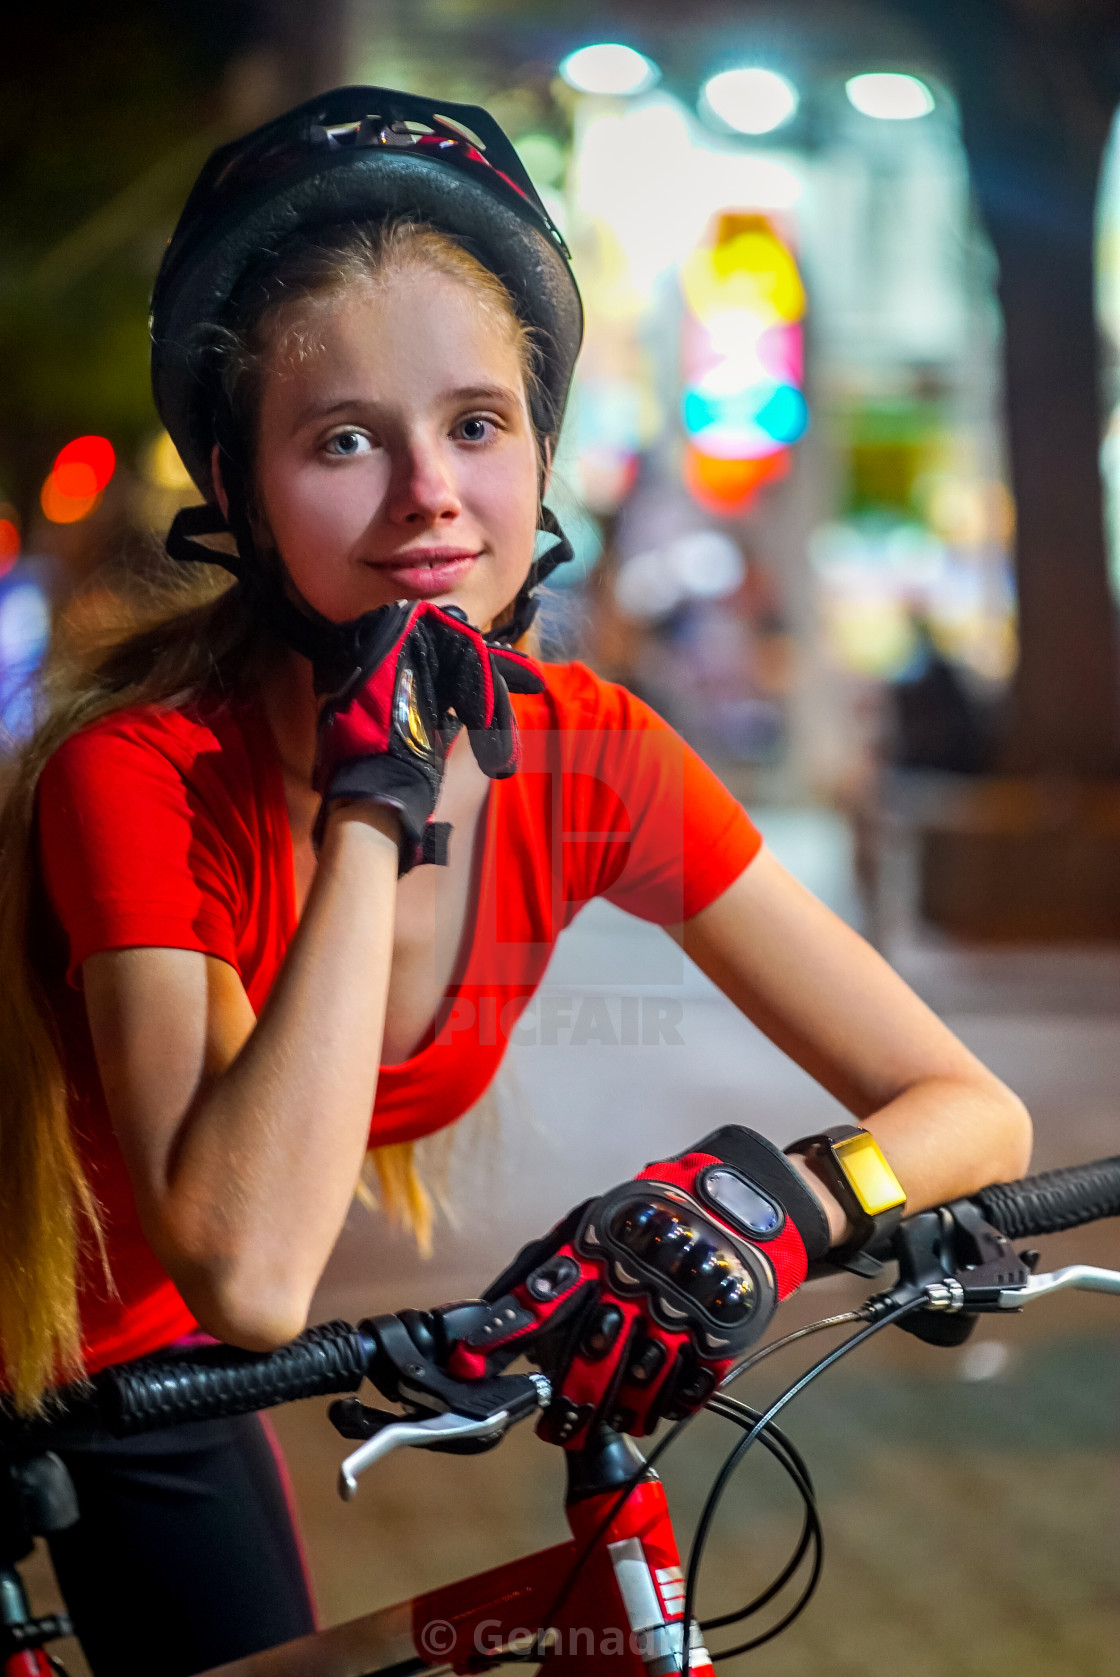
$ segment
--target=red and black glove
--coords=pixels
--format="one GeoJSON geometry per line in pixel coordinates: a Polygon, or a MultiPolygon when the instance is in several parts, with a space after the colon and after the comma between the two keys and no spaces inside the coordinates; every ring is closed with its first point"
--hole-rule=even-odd
{"type": "Polygon", "coordinates": [[[321,713],[312,783],[323,799],[314,835],[318,845],[331,807],[336,801],[369,800],[395,809],[401,824],[401,874],[429,856],[424,838],[441,789],[447,751],[461,724],[467,728],[476,760],[488,778],[501,780],[517,772],[521,748],[508,694],[541,692],[544,685],[531,659],[506,648],[490,646],[457,608],[405,602],[383,607],[363,623],[356,667],[341,689],[331,693],[321,713]]]}
{"type": "Polygon", "coordinates": [[[764,1137],[744,1128],[729,1125],[710,1134],[688,1152],[648,1166],[634,1179],[575,1209],[545,1238],[526,1247],[484,1295],[493,1306],[490,1317],[454,1349],[448,1367],[460,1379],[498,1373],[520,1353],[537,1362],[553,1381],[553,1400],[537,1427],[542,1436],[570,1448],[581,1448],[593,1426],[605,1423],[640,1436],[651,1432],[662,1418],[677,1419],[701,1406],[745,1350],[761,1336],[777,1306],[803,1282],[809,1263],[827,1252],[830,1237],[824,1211],[786,1156],[764,1137]]]}

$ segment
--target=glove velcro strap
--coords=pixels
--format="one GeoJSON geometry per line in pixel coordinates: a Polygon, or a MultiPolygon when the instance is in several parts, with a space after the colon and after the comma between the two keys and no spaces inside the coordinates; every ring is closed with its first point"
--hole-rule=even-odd
{"type": "Polygon", "coordinates": [[[422,841],[422,863],[440,866],[448,866],[452,828],[452,823],[429,821],[424,830],[422,841]]]}
{"type": "Polygon", "coordinates": [[[742,1126],[728,1125],[706,1135],[690,1149],[688,1155],[679,1155],[677,1162],[690,1155],[709,1154],[717,1161],[731,1166],[753,1182],[784,1209],[800,1235],[808,1260],[812,1262],[824,1257],[830,1246],[828,1222],[822,1207],[784,1153],[767,1138],[742,1126]]]}
{"type": "Polygon", "coordinates": [[[317,848],[321,844],[331,806],[338,801],[373,802],[396,810],[400,821],[400,873],[404,874],[423,860],[423,848],[426,829],[435,801],[433,784],[420,767],[390,756],[356,756],[339,764],[333,771],[313,831],[313,840],[317,848]]]}

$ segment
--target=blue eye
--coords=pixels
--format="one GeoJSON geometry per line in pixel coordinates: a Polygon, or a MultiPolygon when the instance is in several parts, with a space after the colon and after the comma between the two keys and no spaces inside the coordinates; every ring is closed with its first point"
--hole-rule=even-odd
{"type": "Polygon", "coordinates": [[[368,440],[363,434],[357,431],[350,430],[339,433],[330,439],[329,449],[337,455],[344,457],[351,457],[358,454],[362,451],[362,447],[368,440]]]}
{"type": "Polygon", "coordinates": [[[460,425],[460,431],[466,441],[471,442],[480,442],[486,440],[492,422],[478,416],[474,416],[463,420],[460,425]]]}

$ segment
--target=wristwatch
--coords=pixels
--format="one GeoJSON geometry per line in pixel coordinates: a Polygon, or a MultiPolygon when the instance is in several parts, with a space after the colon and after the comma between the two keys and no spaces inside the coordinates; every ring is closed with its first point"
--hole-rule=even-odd
{"type": "Polygon", "coordinates": [[[876,1275],[883,1266],[873,1252],[894,1232],[905,1210],[906,1195],[873,1135],[859,1126],[840,1124],[792,1143],[784,1151],[812,1158],[852,1224],[852,1235],[842,1246],[830,1249],[826,1263],[869,1277],[876,1275]]]}

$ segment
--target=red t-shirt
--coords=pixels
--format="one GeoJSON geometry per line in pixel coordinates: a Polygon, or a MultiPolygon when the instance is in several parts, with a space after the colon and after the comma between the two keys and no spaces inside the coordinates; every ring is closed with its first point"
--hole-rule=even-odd
{"type": "MultiPolygon", "coordinates": [[[[189,1311],[142,1235],[128,1176],[104,1101],[80,989],[82,963],[95,952],[128,947],[184,947],[219,957],[235,968],[259,1013],[296,928],[291,844],[279,761],[267,722],[256,708],[211,703],[182,711],[149,707],[124,711],[77,734],[62,745],[44,769],[37,800],[42,896],[33,945],[65,1050],[74,1130],[104,1214],[117,1296],[110,1299],[92,1269],[83,1286],[82,1314],[89,1370],[166,1345],[194,1326],[189,1311]]],[[[544,666],[546,692],[513,698],[524,751],[519,773],[490,787],[472,941],[461,975],[419,1053],[380,1070],[370,1134],[371,1146],[410,1140],[445,1126],[466,1111],[490,1084],[520,1014],[539,983],[559,933],[587,901],[600,895],[643,919],[666,925],[693,916],[720,895],[751,861],[762,841],[740,806],[691,749],[641,701],[578,664],[544,666]]]]}

